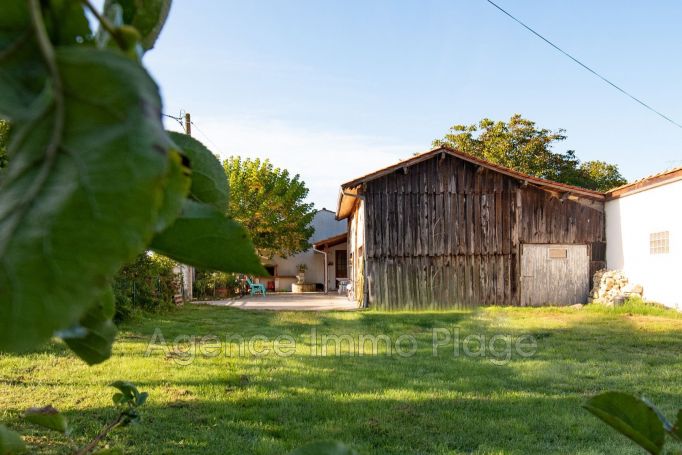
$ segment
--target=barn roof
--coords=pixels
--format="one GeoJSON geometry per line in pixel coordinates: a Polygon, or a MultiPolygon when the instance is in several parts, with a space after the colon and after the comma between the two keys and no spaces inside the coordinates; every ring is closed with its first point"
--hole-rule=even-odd
{"type": "Polygon", "coordinates": [[[664,171],[635,181],[613,189],[606,193],[607,197],[610,199],[615,199],[659,186],[676,181],[682,180],[682,166],[664,171]]]}
{"type": "Polygon", "coordinates": [[[389,174],[397,170],[417,164],[441,153],[445,153],[471,163],[542,188],[563,193],[567,193],[595,200],[603,201],[607,198],[604,193],[533,176],[502,166],[494,164],[447,146],[439,146],[428,151],[419,154],[390,166],[375,171],[342,184],[337,211],[337,219],[347,218],[351,213],[361,185],[389,174]]]}

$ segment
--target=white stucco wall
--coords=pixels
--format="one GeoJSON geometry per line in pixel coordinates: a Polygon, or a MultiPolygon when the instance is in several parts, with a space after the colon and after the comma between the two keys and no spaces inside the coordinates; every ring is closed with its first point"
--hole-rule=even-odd
{"type": "MultiPolygon", "coordinates": [[[[265,261],[265,265],[276,265],[279,279],[271,278],[261,278],[260,282],[276,281],[276,291],[290,291],[292,283],[296,281],[295,277],[298,273],[298,264],[306,264],[305,283],[324,283],[324,255],[314,252],[312,248],[301,253],[285,258],[277,256],[268,261],[265,261]]],[[[334,212],[323,209],[317,212],[311,224],[315,230],[309,241],[312,243],[344,233],[347,229],[345,220],[340,221],[336,220],[334,212]]],[[[333,265],[328,267],[329,273],[329,281],[328,285],[330,290],[336,289],[333,265]]],[[[334,254],[332,250],[328,257],[328,262],[334,262],[334,254]]]]}
{"type": "Polygon", "coordinates": [[[643,285],[646,299],[682,309],[682,231],[682,181],[677,181],[619,198],[606,203],[607,268],[623,270],[632,283],[643,285]],[[668,230],[670,238],[670,252],[666,254],[650,254],[650,234],[668,230]]]}

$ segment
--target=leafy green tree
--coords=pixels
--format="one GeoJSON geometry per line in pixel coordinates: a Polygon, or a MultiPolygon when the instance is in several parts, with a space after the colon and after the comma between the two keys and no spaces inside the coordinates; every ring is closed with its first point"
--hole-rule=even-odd
{"type": "Polygon", "coordinates": [[[227,180],[220,162],[201,143],[185,135],[165,131],[161,120],[162,102],[158,87],[142,63],[143,52],[153,47],[170,9],[170,0],[107,2],[101,13],[88,1],[3,0],[0,18],[0,117],[12,124],[7,152],[11,158],[0,180],[0,351],[20,352],[34,348],[58,335],[80,358],[91,365],[108,359],[116,331],[112,321],[115,311],[115,297],[112,285],[118,270],[148,249],[186,264],[229,272],[264,273],[246,230],[224,214],[228,203],[227,180]],[[92,11],[100,29],[93,31],[85,9],[92,11]]]}
{"type": "Polygon", "coordinates": [[[315,213],[313,205],[305,202],[308,190],[299,175],[291,176],[287,170],[273,167],[269,160],[251,159],[243,159],[239,157],[230,157],[223,163],[228,179],[231,194],[228,211],[228,216],[240,222],[248,230],[259,255],[270,258],[274,255],[286,256],[309,249],[309,239],[315,230],[310,225],[315,213]]]}
{"type": "Polygon", "coordinates": [[[454,125],[443,138],[433,141],[434,146],[444,145],[453,147],[465,153],[530,175],[596,190],[604,191],[626,183],[617,166],[600,161],[590,161],[581,163],[572,150],[561,153],[552,152],[553,145],[566,139],[565,130],[561,129],[554,131],[536,126],[535,122],[524,118],[518,114],[514,114],[508,122],[496,121],[486,118],[473,125],[454,125]]]}
{"type": "Polygon", "coordinates": [[[8,162],[7,147],[9,139],[9,131],[10,127],[9,122],[4,120],[0,120],[0,169],[7,167],[8,162]]]}

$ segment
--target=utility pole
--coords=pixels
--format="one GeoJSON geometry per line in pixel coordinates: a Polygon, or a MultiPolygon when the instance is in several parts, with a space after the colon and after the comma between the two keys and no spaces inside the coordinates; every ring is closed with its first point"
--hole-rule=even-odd
{"type": "Polygon", "coordinates": [[[189,136],[191,136],[191,118],[190,113],[186,112],[184,117],[185,123],[185,133],[189,136]]]}
{"type": "MultiPolygon", "coordinates": [[[[193,284],[195,276],[195,270],[193,266],[189,265],[185,266],[187,271],[186,288],[186,294],[189,301],[193,300],[193,284]]],[[[184,116],[184,125],[185,133],[189,136],[191,136],[191,117],[189,112],[186,112],[184,116]]]]}

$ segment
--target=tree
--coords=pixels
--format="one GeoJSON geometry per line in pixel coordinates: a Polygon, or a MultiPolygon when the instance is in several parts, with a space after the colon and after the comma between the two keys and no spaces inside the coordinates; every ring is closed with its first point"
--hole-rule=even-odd
{"type": "Polygon", "coordinates": [[[600,161],[590,161],[581,163],[574,151],[569,150],[562,154],[551,151],[553,145],[566,139],[565,130],[559,129],[555,131],[537,127],[535,122],[524,118],[518,114],[514,114],[508,122],[496,121],[486,118],[473,125],[454,125],[444,137],[433,141],[434,146],[444,145],[453,147],[467,154],[534,176],[595,190],[604,191],[626,183],[617,166],[600,161]]]}
{"type": "Polygon", "coordinates": [[[4,120],[0,120],[0,169],[7,167],[8,162],[7,147],[9,139],[9,131],[10,127],[9,122],[4,120]]]}
{"type": "Polygon", "coordinates": [[[228,210],[228,216],[233,218],[246,227],[258,252],[261,256],[270,258],[274,255],[287,256],[306,250],[310,246],[308,241],[314,231],[311,225],[315,212],[312,204],[304,202],[309,192],[299,175],[291,176],[287,170],[273,167],[269,160],[251,159],[243,159],[239,157],[231,157],[223,162],[228,179],[231,195],[228,210]]]}

